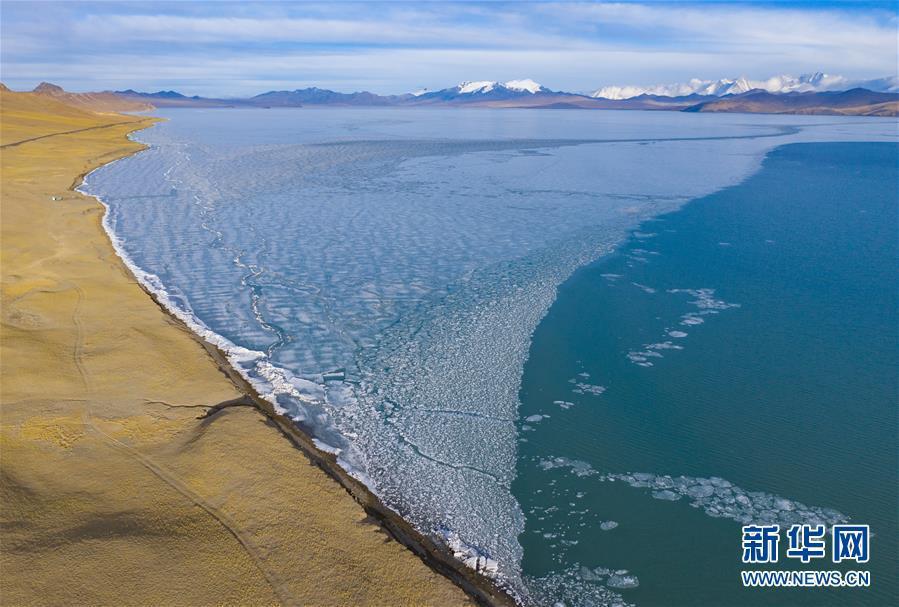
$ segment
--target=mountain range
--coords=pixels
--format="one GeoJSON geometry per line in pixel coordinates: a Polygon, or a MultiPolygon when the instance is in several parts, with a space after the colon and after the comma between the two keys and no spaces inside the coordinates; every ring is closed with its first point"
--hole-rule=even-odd
{"type": "Polygon", "coordinates": [[[592,92],[590,96],[595,98],[618,99],[627,99],[647,94],[673,97],[694,94],[706,96],[720,96],[741,94],[754,90],[761,90],[776,94],[799,92],[843,91],[855,88],[862,88],[877,92],[899,92],[899,79],[895,76],[871,80],[852,81],[842,76],[817,72],[798,76],[784,75],[773,76],[765,80],[751,80],[745,77],[729,79],[709,80],[693,79],[684,83],[666,84],[647,86],[632,85],[618,86],[606,86],[592,92]]]}
{"type": "Polygon", "coordinates": [[[798,114],[823,114],[881,116],[896,116],[899,106],[896,93],[873,92],[859,87],[845,91],[826,91],[815,93],[797,93],[773,94],[763,90],[752,90],[739,95],[730,95],[703,102],[685,109],[689,112],[783,113],[798,114]]]}
{"type": "Polygon", "coordinates": [[[115,93],[109,91],[96,93],[79,93],[67,92],[61,87],[42,81],[32,92],[38,95],[55,99],[67,105],[98,112],[148,111],[153,108],[152,104],[141,98],[127,99],[115,93]]]}
{"type": "Polygon", "coordinates": [[[249,98],[210,98],[186,95],[170,90],[147,93],[131,89],[96,93],[69,93],[54,85],[43,83],[32,92],[98,111],[140,111],[153,108],[204,107],[334,107],[349,106],[372,107],[454,107],[573,109],[621,109],[708,112],[787,113],[889,116],[899,116],[899,79],[893,77],[854,83],[844,78],[820,73],[798,76],[777,76],[764,81],[754,81],[743,78],[708,81],[694,79],[687,83],[646,87],[604,87],[588,95],[549,89],[530,79],[505,81],[465,81],[456,86],[435,91],[424,90],[398,95],[380,95],[365,91],[345,93],[314,87],[291,90],[269,91],[249,98]]]}

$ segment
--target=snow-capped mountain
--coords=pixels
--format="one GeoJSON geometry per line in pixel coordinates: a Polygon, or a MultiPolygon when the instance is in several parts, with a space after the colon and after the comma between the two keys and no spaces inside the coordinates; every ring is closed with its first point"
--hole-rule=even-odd
{"type": "Polygon", "coordinates": [[[548,89],[531,79],[523,79],[519,80],[511,80],[503,83],[495,81],[467,81],[460,84],[456,88],[460,94],[486,94],[495,91],[500,91],[505,90],[520,93],[527,93],[534,94],[548,91],[548,89]]]}
{"type": "Polygon", "coordinates": [[[416,102],[422,104],[430,104],[442,102],[463,103],[481,103],[521,98],[527,98],[549,94],[552,92],[531,79],[522,79],[503,82],[493,81],[465,81],[454,87],[433,91],[426,92],[415,96],[416,102]]]}
{"type": "Polygon", "coordinates": [[[646,94],[651,95],[671,97],[678,97],[692,95],[708,95],[721,96],[729,94],[739,94],[755,88],[752,82],[743,77],[735,79],[704,80],[692,79],[685,83],[666,84],[646,86],[631,85],[621,86],[609,86],[601,88],[591,93],[590,97],[618,100],[626,99],[646,94]]]}
{"type": "MultiPolygon", "coordinates": [[[[892,76],[875,80],[857,81],[822,73],[797,76],[782,75],[759,81],[744,78],[711,80],[694,79],[684,83],[650,86],[611,86],[600,89],[589,95],[551,90],[530,79],[504,81],[469,81],[436,91],[422,89],[399,95],[383,95],[367,92],[342,93],[314,87],[293,90],[271,91],[249,98],[214,99],[184,96],[177,92],[139,93],[131,90],[109,93],[126,100],[143,102],[155,107],[258,107],[349,106],[408,107],[449,106],[495,108],[522,108],[615,110],[619,109],[703,112],[787,113],[895,116],[899,113],[899,78],[892,76]]],[[[51,95],[56,88],[45,86],[47,93],[51,95]]]]}
{"type": "Polygon", "coordinates": [[[772,93],[811,92],[841,90],[857,87],[867,88],[871,90],[893,92],[899,89],[899,79],[892,77],[866,81],[851,81],[842,76],[817,72],[796,77],[789,75],[779,75],[763,80],[751,80],[745,77],[733,79],[705,80],[695,78],[685,83],[666,84],[647,86],[605,86],[591,93],[591,97],[619,100],[631,98],[644,94],[671,97],[698,95],[722,96],[739,94],[758,89],[772,93]]]}
{"type": "Polygon", "coordinates": [[[506,89],[534,94],[541,92],[548,92],[548,89],[531,79],[524,79],[520,80],[513,80],[505,82],[503,85],[506,89]]]}

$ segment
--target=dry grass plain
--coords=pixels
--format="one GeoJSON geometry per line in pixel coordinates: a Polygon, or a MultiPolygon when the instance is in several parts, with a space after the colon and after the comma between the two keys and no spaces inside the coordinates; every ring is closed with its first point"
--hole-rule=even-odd
{"type": "Polygon", "coordinates": [[[251,407],[230,407],[203,418],[209,406],[241,395],[193,336],[166,314],[146,294],[118,259],[101,227],[102,206],[72,190],[81,175],[102,164],[140,149],[125,136],[153,119],[83,111],[46,98],[3,90],[0,99],[0,188],[0,305],[0,526],[0,595],[3,605],[470,605],[467,595],[374,525],[354,499],[286,439],[263,414],[251,407]]]}

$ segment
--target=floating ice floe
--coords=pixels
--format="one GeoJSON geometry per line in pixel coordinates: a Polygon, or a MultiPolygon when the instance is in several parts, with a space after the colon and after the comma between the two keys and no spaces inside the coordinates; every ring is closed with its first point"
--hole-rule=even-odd
{"type": "Polygon", "coordinates": [[[649,294],[653,294],[657,292],[656,289],[640,283],[635,282],[631,282],[632,285],[649,294]]]}
{"type": "Polygon", "coordinates": [[[632,603],[628,603],[616,590],[625,590],[636,587],[638,583],[637,577],[623,570],[616,571],[602,567],[591,568],[577,564],[560,572],[555,572],[540,578],[526,578],[525,582],[530,591],[528,596],[529,604],[542,605],[551,605],[555,607],[566,607],[574,605],[584,605],[608,607],[634,607],[632,603]]]}
{"type": "Polygon", "coordinates": [[[552,402],[554,403],[552,404],[559,406],[561,409],[566,410],[574,406],[574,403],[573,403],[569,401],[557,400],[552,402]]]}
{"type": "Polygon", "coordinates": [[[531,423],[537,423],[541,421],[545,418],[549,418],[551,416],[547,415],[535,414],[525,418],[525,421],[531,423]]]}
{"type": "Polygon", "coordinates": [[[619,523],[615,521],[609,520],[610,521],[605,521],[600,524],[600,529],[604,531],[609,531],[614,529],[618,527],[619,523]]]}
{"type": "Polygon", "coordinates": [[[747,491],[720,477],[701,478],[697,477],[658,475],[650,473],[600,474],[587,462],[563,457],[541,459],[537,464],[545,471],[569,468],[573,474],[580,477],[596,476],[602,482],[621,481],[635,488],[649,489],[653,498],[665,501],[677,501],[685,497],[693,507],[700,508],[711,517],[732,519],[742,524],[759,523],[777,523],[783,525],[802,523],[831,525],[848,521],[849,517],[834,509],[808,505],[776,495],[757,491],[747,491]]]}
{"type": "Polygon", "coordinates": [[[610,474],[599,477],[605,481],[622,481],[633,487],[650,489],[653,498],[668,501],[676,501],[682,498],[690,500],[692,506],[700,508],[711,517],[728,518],[744,524],[755,523],[778,523],[782,525],[802,523],[831,525],[848,521],[848,517],[839,511],[829,508],[812,506],[764,492],[747,491],[719,477],[703,478],[680,476],[676,477],[646,473],[610,474]]]}
{"type": "Polygon", "coordinates": [[[577,380],[577,378],[574,378],[568,381],[576,386],[572,390],[573,393],[578,394],[590,394],[596,396],[600,395],[606,391],[605,387],[600,385],[592,384],[577,380]]]}
{"type": "Polygon", "coordinates": [[[578,574],[581,579],[587,581],[604,581],[609,588],[626,589],[635,588],[639,586],[639,581],[637,576],[631,574],[626,570],[612,570],[602,567],[597,567],[592,569],[582,566],[581,567],[578,574]]]}
{"type": "Polygon", "coordinates": [[[652,351],[667,350],[682,350],[683,346],[675,344],[670,341],[663,341],[665,342],[660,342],[646,345],[645,348],[652,351]]]}
{"type": "Polygon", "coordinates": [[[717,314],[723,310],[742,307],[737,303],[730,303],[715,297],[715,289],[707,288],[701,289],[671,289],[667,292],[674,294],[685,293],[697,298],[689,302],[700,310],[697,312],[690,312],[682,315],[680,324],[686,326],[692,326],[704,323],[704,316],[717,314]]]}
{"type": "Polygon", "coordinates": [[[581,460],[573,460],[563,457],[554,457],[556,458],[543,459],[538,462],[539,467],[544,470],[548,470],[566,468],[570,468],[576,476],[591,476],[597,474],[590,464],[581,460]]]}
{"type": "Polygon", "coordinates": [[[606,583],[610,588],[625,589],[629,589],[639,587],[639,581],[637,577],[633,575],[620,575],[616,574],[611,576],[610,576],[606,583]]]}
{"type": "Polygon", "coordinates": [[[715,299],[715,289],[709,288],[702,288],[698,289],[669,289],[667,293],[676,294],[685,293],[697,298],[689,303],[701,309],[707,309],[722,310],[730,308],[740,307],[739,303],[730,303],[720,299],[715,299]]]}
{"type": "Polygon", "coordinates": [[[665,488],[664,490],[652,492],[652,497],[656,499],[667,501],[676,501],[680,499],[681,495],[665,488]]]}
{"type": "Polygon", "coordinates": [[[639,366],[648,367],[653,366],[653,363],[648,360],[650,358],[662,358],[662,356],[659,352],[652,350],[645,350],[641,351],[631,351],[627,353],[627,359],[639,366]]]}
{"type": "MultiPolygon", "coordinates": [[[[700,309],[698,311],[688,312],[680,316],[680,325],[687,326],[694,326],[704,323],[704,316],[716,314],[723,310],[740,307],[740,304],[727,302],[715,297],[715,289],[707,288],[699,289],[670,289],[666,292],[673,294],[688,294],[695,298],[688,303],[700,309]]],[[[632,350],[625,355],[632,363],[644,367],[652,367],[653,363],[649,358],[662,358],[661,350],[680,350],[684,347],[668,341],[663,341],[652,344],[643,344],[643,350],[632,350]]],[[[687,337],[687,333],[683,331],[665,329],[667,336],[675,338],[687,337]]],[[[644,286],[637,283],[632,283],[640,288],[644,286]]]]}

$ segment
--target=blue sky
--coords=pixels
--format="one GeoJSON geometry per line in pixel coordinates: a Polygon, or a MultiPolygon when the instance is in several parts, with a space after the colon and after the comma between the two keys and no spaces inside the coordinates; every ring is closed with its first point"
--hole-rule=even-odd
{"type": "Polygon", "coordinates": [[[342,91],[367,90],[383,94],[449,87],[463,80],[501,80],[532,78],[555,90],[586,91],[609,84],[651,84],[744,75],[758,79],[781,73],[797,74],[819,70],[859,79],[897,75],[897,11],[895,2],[602,2],[580,3],[542,2],[260,2],[43,2],[4,0],[0,6],[0,78],[13,89],[26,89],[45,79],[75,91],[132,88],[143,90],[174,89],[193,95],[233,96],[315,85],[342,91]]]}

